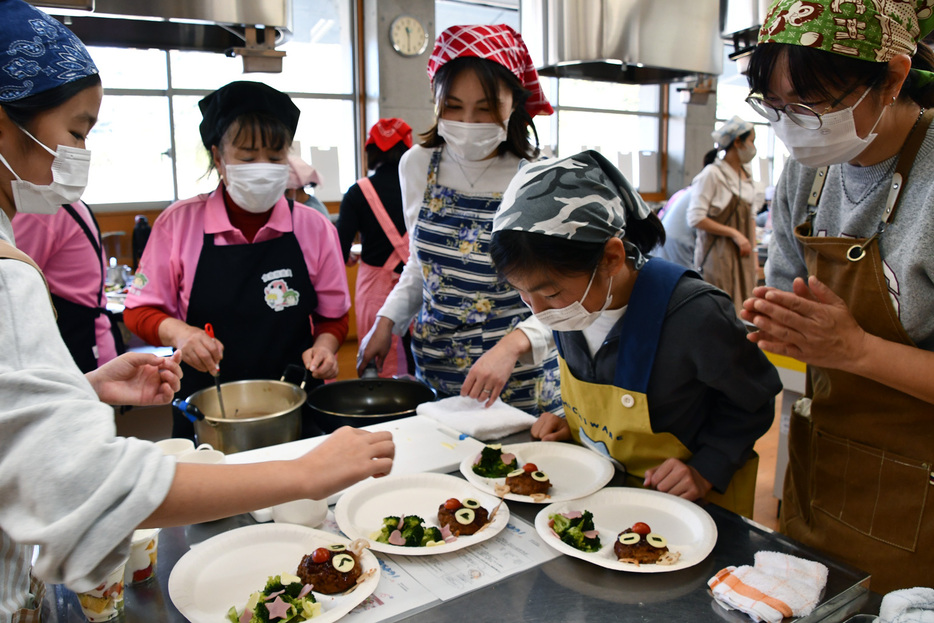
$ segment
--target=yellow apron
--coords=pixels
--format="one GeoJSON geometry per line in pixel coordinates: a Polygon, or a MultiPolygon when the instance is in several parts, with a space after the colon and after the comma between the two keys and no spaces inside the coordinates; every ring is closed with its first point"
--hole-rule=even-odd
{"type": "MultiPolygon", "coordinates": [[[[647,290],[645,297],[632,296],[620,343],[615,384],[600,384],[581,381],[573,375],[563,357],[559,357],[562,399],[565,405],[565,415],[575,441],[625,466],[628,484],[642,486],[646,470],[660,464],[670,457],[687,462],[693,455],[672,433],[652,431],[646,391],[668,302],[676,284],[687,269],[659,260],[650,260],[639,273],[636,289],[647,290]],[[636,328],[631,332],[632,339],[627,339],[626,325],[636,328]]],[[[721,494],[711,490],[705,499],[750,518],[753,513],[758,456],[754,454],[734,475],[727,490],[721,494]]]]}

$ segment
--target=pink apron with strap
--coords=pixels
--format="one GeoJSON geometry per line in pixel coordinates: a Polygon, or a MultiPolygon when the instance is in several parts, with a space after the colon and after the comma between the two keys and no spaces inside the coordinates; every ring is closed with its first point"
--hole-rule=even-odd
{"type": "MultiPolygon", "coordinates": [[[[375,190],[369,178],[361,178],[357,183],[382,230],[392,245],[394,250],[382,267],[372,266],[361,261],[358,265],[354,305],[358,336],[362,337],[369,332],[376,320],[376,315],[401,275],[393,270],[400,261],[405,263],[409,256],[409,238],[407,233],[400,235],[396,227],[375,190]]],[[[403,342],[399,336],[393,335],[391,348],[386,357],[380,376],[388,378],[397,375],[404,375],[408,373],[407,364],[403,342]]]]}

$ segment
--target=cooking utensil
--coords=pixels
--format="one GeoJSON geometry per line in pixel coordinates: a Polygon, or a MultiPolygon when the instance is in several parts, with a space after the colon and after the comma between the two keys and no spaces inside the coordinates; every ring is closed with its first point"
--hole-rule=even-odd
{"type": "Polygon", "coordinates": [[[379,378],[375,366],[366,368],[361,379],[327,383],[309,392],[308,404],[314,415],[316,423],[325,433],[329,433],[344,425],[360,427],[415,415],[417,405],[437,399],[434,390],[425,384],[415,380],[396,378],[389,379],[379,378]]]}
{"type": "Polygon", "coordinates": [[[193,423],[197,421],[203,421],[205,416],[198,407],[180,398],[177,398],[172,401],[172,406],[176,408],[187,418],[193,423]]]}
{"type": "MultiPolygon", "coordinates": [[[[219,375],[219,367],[215,374],[212,375],[214,380],[218,401],[220,407],[221,417],[226,419],[227,415],[225,410],[219,375]]],[[[211,323],[205,323],[205,332],[211,339],[215,339],[213,327],[211,323]]]]}
{"type": "Polygon", "coordinates": [[[302,408],[308,396],[302,386],[282,381],[270,380],[244,380],[221,384],[229,409],[226,418],[221,415],[218,396],[213,387],[205,388],[188,397],[183,411],[191,414],[200,412],[204,418],[193,420],[197,443],[206,443],[227,454],[294,441],[300,438],[302,408]]]}

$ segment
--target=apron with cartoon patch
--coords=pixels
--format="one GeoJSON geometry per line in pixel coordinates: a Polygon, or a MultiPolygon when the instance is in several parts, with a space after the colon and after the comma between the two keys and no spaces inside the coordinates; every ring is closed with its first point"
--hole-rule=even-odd
{"type": "MultiPolygon", "coordinates": [[[[354,304],[358,335],[365,336],[374,324],[379,310],[401,276],[394,270],[400,262],[405,263],[409,255],[409,240],[407,232],[401,235],[392,221],[369,178],[361,178],[357,183],[383,232],[392,245],[394,249],[382,267],[372,266],[361,260],[358,265],[354,304]]],[[[408,363],[402,337],[393,334],[390,349],[385,358],[380,376],[386,378],[408,374],[408,363]]]]}
{"type": "MultiPolygon", "coordinates": [[[[642,486],[646,470],[659,465],[670,457],[686,462],[693,455],[673,434],[652,429],[646,393],[669,300],[676,285],[687,269],[668,262],[650,259],[640,271],[625,315],[619,340],[616,374],[612,385],[584,382],[573,375],[563,357],[559,357],[561,376],[561,391],[565,406],[565,416],[575,440],[624,466],[628,477],[626,482],[633,486],[642,486]]],[[[734,475],[726,491],[721,494],[713,490],[706,496],[707,500],[751,518],[753,510],[758,456],[754,454],[734,475]]]]}
{"type": "MultiPolygon", "coordinates": [[[[433,153],[429,167],[427,187],[414,232],[415,246],[423,273],[423,301],[413,327],[412,341],[418,377],[443,394],[457,395],[472,365],[531,313],[521,300],[517,292],[498,276],[490,259],[489,248],[493,216],[502,199],[502,193],[468,194],[437,184],[441,147],[433,153]]],[[[556,354],[551,353],[541,365],[517,365],[501,394],[504,402],[532,414],[554,410],[561,405],[556,354]]]]}
{"type": "Polygon", "coordinates": [[[751,203],[742,200],[737,193],[731,199],[728,205],[716,216],[708,216],[715,222],[734,228],[743,234],[753,247],[751,253],[745,257],[740,256],[739,249],[730,237],[712,234],[697,228],[695,252],[695,263],[706,281],[730,295],[737,313],[741,310],[743,301],[751,296],[757,280],[755,241],[755,222],[751,212],[751,203]]]}
{"type": "MultiPolygon", "coordinates": [[[[870,379],[838,370],[808,366],[808,394],[811,398],[810,413],[793,410],[789,430],[789,465],[784,484],[780,529],[791,537],[829,553],[872,574],[871,589],[883,593],[900,588],[931,585],[934,571],[934,405],[870,379]]],[[[807,269],[844,300],[855,319],[867,333],[889,341],[913,346],[893,305],[877,240],[896,213],[897,195],[890,195],[878,232],[869,238],[812,236],[812,225],[827,168],[818,172],[809,208],[810,218],[796,228],[795,235],[803,248],[807,269]]],[[[891,185],[902,188],[933,116],[929,110],[904,144],[891,185]]]]}
{"type": "MultiPolygon", "coordinates": [[[[312,345],[310,315],[317,305],[317,298],[301,249],[294,233],[288,232],[277,238],[257,243],[215,246],[213,234],[206,234],[196,270],[186,321],[191,326],[203,328],[206,323],[212,323],[216,337],[224,344],[224,356],[220,364],[220,378],[223,383],[249,379],[280,379],[288,364],[302,365],[302,353],[312,345]]],[[[184,374],[177,397],[186,398],[198,390],[213,385],[213,377],[182,363],[184,374]]],[[[193,425],[175,409],[173,436],[193,437],[193,425]]]]}

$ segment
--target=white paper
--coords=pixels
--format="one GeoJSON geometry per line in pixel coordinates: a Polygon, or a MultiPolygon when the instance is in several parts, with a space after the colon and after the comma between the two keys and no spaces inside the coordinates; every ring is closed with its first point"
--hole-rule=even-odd
{"type": "MultiPolygon", "coordinates": [[[[512,516],[508,525],[497,537],[466,549],[448,554],[416,558],[393,555],[387,556],[395,565],[405,571],[435,596],[446,601],[544,563],[560,555],[544,543],[531,524],[516,516],[512,516]]],[[[381,560],[387,555],[378,554],[381,560]]],[[[383,584],[382,579],[376,592],[383,584]]]]}

